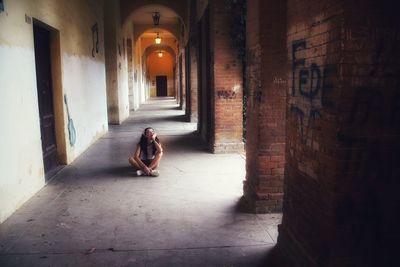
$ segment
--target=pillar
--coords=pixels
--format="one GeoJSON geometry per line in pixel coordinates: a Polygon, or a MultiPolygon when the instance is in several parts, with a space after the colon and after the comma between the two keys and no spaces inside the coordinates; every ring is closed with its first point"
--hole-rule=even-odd
{"type": "Polygon", "coordinates": [[[400,148],[400,57],[399,53],[400,43],[399,18],[389,1],[368,0],[364,1],[302,1],[288,0],[288,45],[290,61],[289,75],[287,140],[283,216],[282,224],[279,228],[278,248],[290,262],[290,266],[389,266],[397,260],[395,248],[398,244],[400,216],[399,185],[398,178],[400,174],[398,155],[400,148]]]}
{"type": "Polygon", "coordinates": [[[252,210],[257,213],[278,212],[282,210],[285,143],[285,119],[287,78],[286,25],[286,8],[285,1],[272,1],[248,1],[247,28],[247,76],[248,86],[247,123],[246,154],[246,179],[244,183],[244,196],[252,210]]]}
{"type": "Polygon", "coordinates": [[[242,64],[239,58],[237,49],[232,45],[232,41],[229,30],[231,24],[232,16],[227,9],[223,0],[210,1],[210,39],[211,61],[211,95],[212,99],[211,103],[213,112],[212,117],[213,126],[211,130],[211,150],[215,153],[239,152],[244,150],[243,138],[243,105],[242,101],[243,97],[243,81],[242,64]]]}

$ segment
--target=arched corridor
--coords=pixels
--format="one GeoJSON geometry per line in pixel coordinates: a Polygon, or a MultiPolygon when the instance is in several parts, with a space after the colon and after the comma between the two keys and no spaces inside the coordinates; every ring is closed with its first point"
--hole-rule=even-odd
{"type": "MultiPolygon", "coordinates": [[[[270,260],[271,250],[290,267],[390,266],[397,258],[396,248],[400,238],[400,181],[400,161],[397,155],[400,148],[400,19],[392,0],[347,1],[343,0],[87,0],[0,0],[0,232],[2,259],[14,261],[35,257],[39,247],[62,257],[86,250],[91,255],[107,258],[116,247],[107,248],[114,241],[121,245],[119,252],[140,252],[139,258],[151,260],[153,250],[170,253],[169,246],[198,255],[204,242],[212,247],[209,264],[259,264],[262,254],[270,260]],[[132,177],[127,158],[143,128],[150,125],[159,131],[166,150],[158,178],[132,177]],[[160,246],[140,247],[136,244],[118,243],[129,239],[129,234],[150,234],[144,230],[154,226],[155,235],[147,240],[158,240],[160,246]],[[275,247],[269,238],[271,221],[262,213],[282,215],[275,247]],[[240,251],[257,248],[264,252],[229,261],[230,249],[237,245],[240,251]],[[84,228],[83,235],[63,237],[75,229],[71,213],[84,228]],[[177,218],[196,240],[188,239],[171,218],[177,218]],[[43,229],[33,217],[27,217],[30,212],[54,226],[43,229]],[[100,245],[86,245],[85,240],[104,235],[100,245]],[[150,206],[139,214],[137,203],[143,203],[145,199],[150,206]],[[68,241],[80,243],[61,254],[68,241]],[[224,245],[217,240],[226,241],[228,253],[223,255],[224,245]]],[[[155,144],[158,157],[162,154],[161,148],[155,144]]],[[[150,170],[139,160],[145,172],[150,170]]]]}
{"type": "Polygon", "coordinates": [[[193,123],[184,122],[184,115],[173,98],[154,98],[145,103],[121,125],[111,126],[110,131],[70,165],[61,170],[51,182],[1,225],[0,246],[0,266],[196,266],[258,266],[277,241],[277,225],[280,221],[280,214],[258,215],[241,212],[237,206],[242,193],[245,160],[242,154],[209,154],[200,143],[193,123]],[[127,163],[127,156],[133,149],[143,129],[150,125],[156,129],[164,147],[164,154],[159,177],[136,177],[133,170],[127,163]]]}

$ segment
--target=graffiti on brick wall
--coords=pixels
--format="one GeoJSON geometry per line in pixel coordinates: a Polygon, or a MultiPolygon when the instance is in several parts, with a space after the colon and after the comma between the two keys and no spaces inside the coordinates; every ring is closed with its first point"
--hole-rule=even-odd
{"type": "Polygon", "coordinates": [[[396,163],[400,149],[400,143],[397,139],[400,133],[400,83],[398,83],[391,88],[384,88],[387,90],[380,90],[375,87],[357,87],[353,96],[349,114],[342,132],[338,133],[338,141],[341,142],[345,150],[342,171],[346,174],[356,174],[363,182],[368,181],[372,182],[377,179],[383,178],[392,181],[397,178],[400,173],[400,169],[396,163]]]}
{"type": "Polygon", "coordinates": [[[232,99],[236,98],[236,94],[235,91],[231,90],[221,90],[217,91],[217,94],[218,98],[228,99],[232,99]]]}
{"type": "Polygon", "coordinates": [[[395,89],[384,92],[376,88],[372,88],[364,86],[356,87],[351,107],[350,113],[347,119],[347,124],[353,127],[359,127],[359,129],[389,129],[387,128],[395,129],[400,127],[400,87],[398,84],[395,89]]]}
{"type": "Polygon", "coordinates": [[[286,85],[287,82],[286,79],[285,79],[281,77],[276,77],[276,75],[273,79],[273,84],[280,85],[286,85]]]}
{"type": "Polygon", "coordinates": [[[398,130],[400,126],[400,82],[398,79],[400,72],[399,62],[400,52],[400,36],[398,30],[388,29],[375,29],[372,36],[368,35],[368,39],[362,38],[354,38],[350,35],[346,35],[347,40],[354,44],[365,43],[371,43],[374,45],[371,56],[368,61],[370,63],[366,72],[368,73],[363,82],[359,84],[355,83],[355,89],[353,94],[350,114],[347,120],[348,125],[355,127],[366,129],[383,129],[398,130]],[[373,42],[366,41],[372,39],[373,42]]]}
{"type": "MultiPolygon", "coordinates": [[[[400,173],[400,168],[397,160],[400,149],[398,138],[400,134],[400,84],[399,77],[400,69],[398,64],[400,53],[400,40],[397,31],[375,31],[374,36],[366,38],[373,40],[374,47],[368,62],[372,62],[366,72],[368,74],[361,83],[355,83],[348,114],[344,122],[345,126],[338,136],[338,140],[345,149],[342,170],[346,175],[351,175],[353,180],[356,176],[365,183],[369,183],[372,187],[378,179],[386,179],[382,182],[394,182],[400,173]]],[[[366,42],[365,38],[361,39],[352,40],[356,43],[366,42]]]]}
{"type": "Polygon", "coordinates": [[[397,180],[400,173],[400,167],[398,163],[398,151],[400,151],[400,142],[390,138],[384,139],[381,137],[372,137],[354,136],[343,134],[338,134],[338,139],[345,149],[341,169],[344,179],[347,175],[356,180],[356,176],[364,182],[373,182],[378,179],[386,179],[386,182],[392,182],[397,180]]]}
{"type": "Polygon", "coordinates": [[[306,143],[307,139],[315,128],[316,119],[321,117],[320,109],[323,107],[328,107],[333,108],[334,104],[331,98],[333,87],[332,79],[336,74],[336,67],[332,65],[319,66],[317,63],[308,61],[305,57],[299,54],[306,49],[306,41],[302,38],[301,40],[292,41],[292,83],[290,105],[290,112],[297,117],[298,126],[298,130],[302,143],[306,143]]]}
{"type": "Polygon", "coordinates": [[[248,50],[246,54],[247,57],[246,62],[247,60],[248,76],[248,98],[254,100],[249,102],[250,104],[259,103],[261,102],[262,95],[261,86],[261,47],[262,46],[258,45],[253,48],[248,50]]]}

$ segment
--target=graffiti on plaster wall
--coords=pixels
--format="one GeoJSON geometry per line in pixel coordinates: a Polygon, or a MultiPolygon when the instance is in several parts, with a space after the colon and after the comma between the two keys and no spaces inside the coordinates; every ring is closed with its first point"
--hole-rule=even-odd
{"type": "Polygon", "coordinates": [[[68,129],[70,145],[73,147],[76,141],[76,132],[72,118],[71,119],[69,108],[66,94],[64,94],[64,101],[67,109],[68,121],[68,129]]]}
{"type": "Polygon", "coordinates": [[[95,53],[96,51],[96,55],[99,51],[99,43],[98,30],[98,26],[97,22],[92,26],[91,31],[92,29],[92,57],[95,57],[95,53]]]}
{"type": "Polygon", "coordinates": [[[301,56],[301,52],[306,49],[306,41],[303,39],[293,41],[292,46],[292,83],[290,105],[290,112],[297,117],[298,126],[298,130],[302,143],[305,144],[312,131],[315,129],[315,125],[316,119],[321,118],[320,108],[324,107],[334,108],[334,104],[331,98],[333,90],[333,84],[332,80],[336,74],[336,66],[330,65],[320,66],[314,62],[308,62],[304,56],[301,56]]]}

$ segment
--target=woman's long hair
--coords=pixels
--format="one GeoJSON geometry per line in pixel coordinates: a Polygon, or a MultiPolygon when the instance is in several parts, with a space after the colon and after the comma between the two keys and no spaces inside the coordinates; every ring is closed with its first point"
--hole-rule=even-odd
{"type": "MultiPolygon", "coordinates": [[[[144,131],[142,135],[141,136],[139,143],[142,153],[147,156],[147,147],[148,143],[147,142],[146,131],[150,129],[155,130],[151,127],[147,127],[144,131]]],[[[152,143],[153,154],[155,154],[156,150],[157,150],[154,144],[152,143]]],[[[158,143],[160,143],[160,141],[157,136],[155,139],[155,141],[158,143]]]]}

